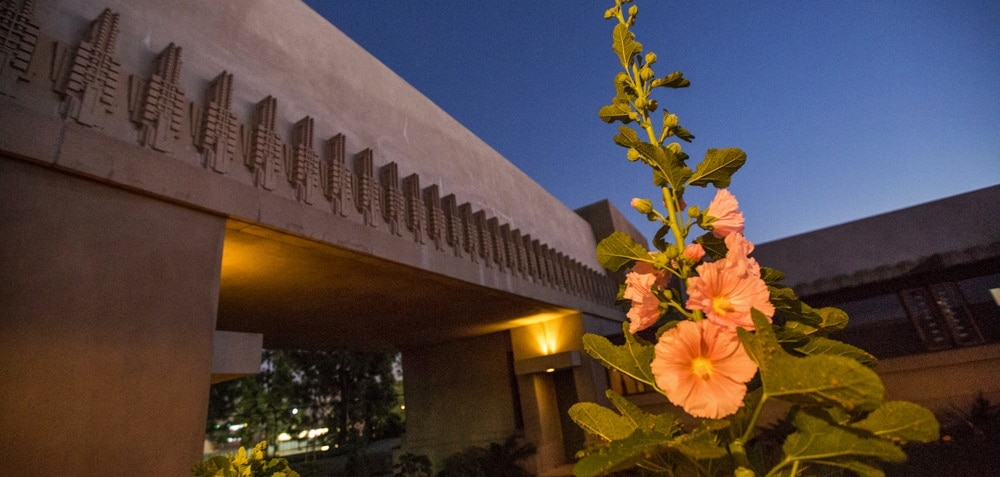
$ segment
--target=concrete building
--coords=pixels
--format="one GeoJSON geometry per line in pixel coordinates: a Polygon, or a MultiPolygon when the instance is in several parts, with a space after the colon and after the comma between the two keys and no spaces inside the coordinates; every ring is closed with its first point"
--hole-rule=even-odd
{"type": "Polygon", "coordinates": [[[954,406],[964,409],[981,392],[994,403],[1000,399],[1000,214],[1000,189],[999,185],[759,245],[753,254],[762,265],[784,271],[787,282],[803,300],[815,307],[834,306],[847,311],[851,324],[835,337],[869,351],[881,360],[876,369],[886,384],[888,398],[915,401],[934,409],[944,409],[954,406]]]}
{"type": "Polygon", "coordinates": [[[615,286],[595,260],[595,230],[612,231],[622,218],[606,201],[587,209],[587,220],[569,209],[330,24],[298,0],[249,0],[237,2],[165,1],[11,0],[0,3],[0,296],[0,444],[8,452],[0,475],[102,475],[140,471],[147,476],[183,476],[201,456],[209,383],[257,371],[261,348],[401,349],[406,376],[407,428],[404,450],[440,458],[470,445],[498,442],[513,434],[539,447],[533,466],[541,474],[568,462],[583,436],[561,417],[574,401],[600,399],[606,372],[581,352],[581,334],[618,332],[624,314],[612,304],[615,286]]]}

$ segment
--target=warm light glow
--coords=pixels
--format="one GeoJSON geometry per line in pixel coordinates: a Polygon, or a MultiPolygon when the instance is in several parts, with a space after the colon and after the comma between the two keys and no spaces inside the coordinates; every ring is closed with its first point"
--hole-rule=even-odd
{"type": "Polygon", "coordinates": [[[555,368],[548,368],[544,371],[546,371],[546,373],[551,373],[555,371],[555,368]]]}
{"type": "Polygon", "coordinates": [[[277,436],[278,443],[279,442],[283,442],[290,441],[292,438],[290,434],[283,432],[277,436]]]}

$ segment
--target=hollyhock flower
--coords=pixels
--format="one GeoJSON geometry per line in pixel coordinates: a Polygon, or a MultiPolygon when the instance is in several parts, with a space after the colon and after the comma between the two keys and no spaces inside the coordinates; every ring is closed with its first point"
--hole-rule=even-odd
{"type": "Polygon", "coordinates": [[[723,238],[732,233],[742,233],[744,229],[744,218],[742,214],[738,209],[739,205],[735,197],[725,189],[719,189],[704,214],[706,220],[706,225],[716,237],[723,238]]]}
{"type": "Polygon", "coordinates": [[[661,289],[666,286],[667,280],[664,272],[657,270],[647,263],[639,262],[634,266],[632,271],[627,274],[625,282],[626,289],[622,297],[632,301],[631,306],[626,316],[630,319],[630,332],[634,334],[651,326],[656,323],[660,316],[659,306],[660,302],[658,297],[653,292],[654,288],[661,289]]]}
{"type": "Polygon", "coordinates": [[[688,279],[688,299],[685,305],[689,310],[701,310],[709,320],[719,325],[732,329],[739,327],[750,330],[755,329],[751,317],[751,309],[755,308],[769,317],[773,316],[774,308],[769,299],[769,291],[764,281],[757,275],[746,273],[747,264],[734,264],[727,258],[712,262],[704,263],[696,268],[697,276],[688,279]]]}
{"type": "Polygon", "coordinates": [[[727,265],[737,273],[741,273],[756,277],[760,277],[760,268],[756,260],[747,256],[754,250],[754,245],[740,233],[733,233],[725,237],[725,243],[727,247],[727,253],[726,257],[727,265]]]}
{"type": "Polygon", "coordinates": [[[695,321],[682,321],[674,328],[662,334],[654,349],[655,355],[651,365],[656,384],[673,404],[680,406],[688,413],[695,417],[718,419],[735,413],[742,405],[747,389],[745,383],[754,377],[758,367],[747,354],[734,331],[717,325],[707,320],[695,321]]]}
{"type": "Polygon", "coordinates": [[[691,263],[697,263],[703,258],[706,253],[702,245],[697,243],[693,243],[686,246],[682,253],[691,263]]]}

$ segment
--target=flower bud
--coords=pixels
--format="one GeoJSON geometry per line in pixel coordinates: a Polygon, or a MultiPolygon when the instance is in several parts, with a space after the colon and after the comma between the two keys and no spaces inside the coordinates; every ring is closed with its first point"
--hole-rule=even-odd
{"type": "Polygon", "coordinates": [[[664,128],[672,128],[677,126],[678,122],[678,117],[674,114],[668,114],[664,116],[664,128]]]}
{"type": "Polygon", "coordinates": [[[679,256],[681,252],[675,244],[669,244],[663,254],[667,259],[671,260],[675,259],[679,256]]]}
{"type": "Polygon", "coordinates": [[[630,17],[635,17],[638,11],[638,7],[635,5],[633,5],[629,7],[629,11],[628,12],[630,17]]]}
{"type": "Polygon", "coordinates": [[[652,204],[650,200],[646,199],[632,198],[630,204],[631,206],[641,213],[646,214],[651,213],[653,209],[652,204]]]}
{"type": "Polygon", "coordinates": [[[701,215],[701,211],[699,207],[697,205],[693,205],[687,209],[687,212],[690,217],[697,217],[701,215]]]}
{"type": "Polygon", "coordinates": [[[629,148],[627,152],[627,159],[631,162],[633,162],[637,160],[641,157],[640,153],[634,148],[629,148]]]}
{"type": "Polygon", "coordinates": [[[645,55],[645,63],[648,65],[654,64],[656,62],[657,58],[656,54],[652,52],[650,52],[645,55]]]}

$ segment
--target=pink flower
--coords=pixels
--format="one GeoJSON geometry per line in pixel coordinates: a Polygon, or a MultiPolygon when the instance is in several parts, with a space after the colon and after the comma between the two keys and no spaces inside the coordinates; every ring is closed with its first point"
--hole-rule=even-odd
{"type": "Polygon", "coordinates": [[[697,322],[682,321],[674,328],[662,334],[654,349],[655,355],[651,365],[656,384],[666,395],[671,402],[681,407],[692,416],[717,419],[733,414],[742,406],[747,389],[745,383],[754,377],[758,367],[749,357],[733,330],[719,326],[707,320],[697,322]]]}
{"type": "Polygon", "coordinates": [[[626,315],[630,321],[630,332],[634,334],[651,326],[657,322],[660,316],[659,299],[653,292],[654,288],[661,289],[666,286],[667,280],[664,272],[654,269],[650,264],[643,262],[638,262],[626,276],[625,284],[626,288],[623,297],[631,301],[631,307],[626,315]]]}
{"type": "Polygon", "coordinates": [[[742,214],[738,209],[739,205],[735,197],[725,189],[719,189],[704,214],[706,218],[706,227],[713,232],[716,237],[723,238],[734,232],[738,233],[742,233],[744,229],[744,219],[742,214]]]}
{"type": "Polygon", "coordinates": [[[773,316],[774,308],[769,299],[770,294],[766,284],[759,276],[759,269],[757,274],[747,273],[750,266],[745,260],[741,263],[726,258],[713,262],[704,263],[696,268],[697,276],[688,279],[688,299],[685,305],[689,310],[702,310],[709,320],[721,326],[733,329],[740,327],[750,330],[755,329],[751,317],[751,309],[755,308],[769,317],[773,316]]]}
{"type": "Polygon", "coordinates": [[[702,245],[697,243],[693,243],[686,246],[682,253],[691,263],[697,263],[703,258],[706,253],[702,245]]]}
{"type": "Polygon", "coordinates": [[[727,247],[726,261],[728,266],[736,272],[756,277],[760,277],[760,268],[756,260],[747,256],[754,250],[754,245],[749,241],[740,233],[732,233],[725,238],[725,243],[727,247]]]}

